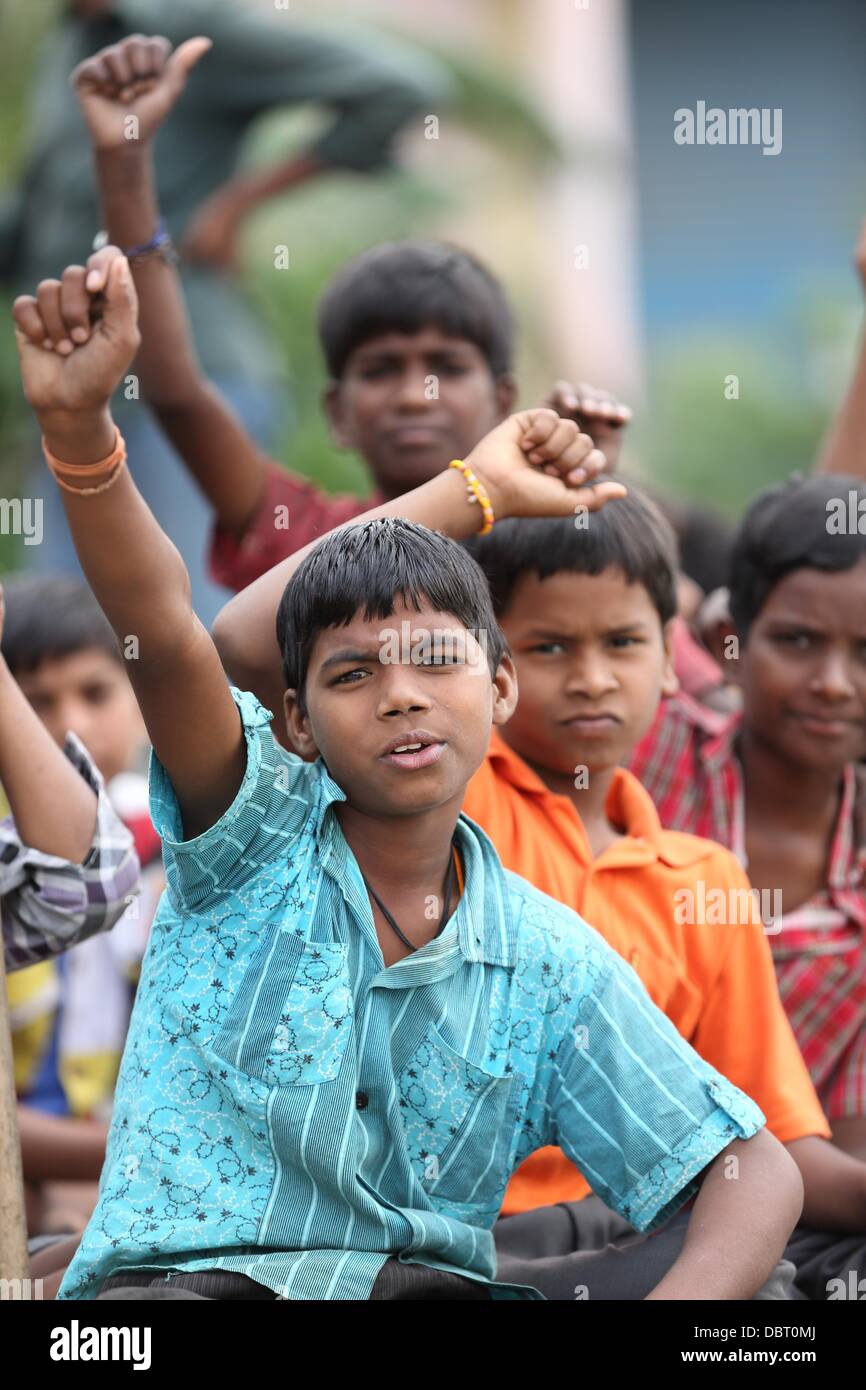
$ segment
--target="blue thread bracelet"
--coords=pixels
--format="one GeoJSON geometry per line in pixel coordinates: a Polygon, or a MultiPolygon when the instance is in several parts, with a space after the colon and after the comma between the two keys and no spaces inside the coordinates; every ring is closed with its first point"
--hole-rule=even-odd
{"type": "MultiPolygon", "coordinates": [[[[173,244],[171,236],[162,218],[160,218],[153,236],[146,242],[130,248],[120,248],[129,262],[154,257],[159,257],[171,263],[177,263],[179,258],[173,244]]],[[[109,243],[107,232],[101,230],[94,239],[93,249],[98,250],[109,243]]]]}

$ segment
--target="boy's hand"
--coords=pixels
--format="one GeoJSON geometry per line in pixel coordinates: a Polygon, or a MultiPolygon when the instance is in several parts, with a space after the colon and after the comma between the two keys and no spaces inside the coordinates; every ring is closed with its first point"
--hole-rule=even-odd
{"type": "Polygon", "coordinates": [[[588,434],[605,455],[609,472],[617,466],[624,430],[632,418],[632,411],[609,393],[582,382],[575,385],[565,380],[558,380],[542,404],[558,413],[561,418],[574,420],[582,432],[588,434]]]}
{"type": "Polygon", "coordinates": [[[60,280],[41,281],[35,296],[19,296],[13,305],[13,315],[25,397],[38,416],[94,414],[104,410],[138,349],[137,298],[128,262],[118,248],[108,247],[91,257],[87,267],[69,266],[60,280]]]}
{"type": "Polygon", "coordinates": [[[465,460],[488,491],[495,517],[569,515],[583,508],[592,511],[627,492],[621,484],[605,480],[592,487],[593,479],[606,468],[605,456],[573,421],[563,419],[550,409],[538,408],[513,415],[484,437],[465,460]]]}
{"type": "Polygon", "coordinates": [[[79,102],[93,145],[99,150],[122,149],[151,139],[181,94],[191,70],[212,45],[207,37],[191,38],[172,52],[170,42],[165,38],[134,35],[117,44],[105,48],[79,65],[72,73],[70,81],[79,102]]]}

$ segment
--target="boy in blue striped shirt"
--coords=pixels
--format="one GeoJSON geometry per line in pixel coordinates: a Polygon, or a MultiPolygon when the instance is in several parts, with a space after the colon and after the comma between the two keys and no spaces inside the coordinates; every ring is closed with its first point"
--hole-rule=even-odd
{"type": "Polygon", "coordinates": [[[490,841],[459,813],[467,781],[484,757],[492,723],[506,722],[517,698],[514,676],[481,573],[459,546],[423,525],[444,510],[457,536],[477,530],[480,516],[566,514],[616,498],[619,484],[589,485],[605,459],[572,424],[543,409],[510,418],[477,446],[468,461],[296,556],[277,622],[286,673],[285,721],[300,758],[281,749],[256,698],[227,685],[215,647],[192,611],[184,565],[135,490],[107,405],[137,346],[135,293],[127,261],[111,247],[89,273],[75,266],[14,306],[25,393],[38,417],[82,564],[106,614],[133,654],[129,669],[153,744],[152,811],[164,843],[168,887],[153,927],[124,1058],[98,1204],[59,1295],[74,1298],[173,1291],[213,1298],[485,1298],[535,1295],[496,1283],[492,1228],[510,1172],[535,1147],[559,1143],[606,1201],[639,1230],[653,1229],[698,1194],[683,1252],[649,1297],[747,1299],[769,1275],[802,1208],[802,1183],[793,1161],[765,1129],[759,1108],[694,1053],[649,999],[633,971],[576,915],[501,867],[490,841]]]}

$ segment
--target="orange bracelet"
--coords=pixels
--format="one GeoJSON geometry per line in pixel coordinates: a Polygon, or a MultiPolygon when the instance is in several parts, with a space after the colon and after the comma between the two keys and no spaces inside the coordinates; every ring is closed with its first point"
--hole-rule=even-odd
{"type": "Polygon", "coordinates": [[[43,436],[42,443],[43,452],[50,471],[57,481],[61,483],[61,475],[70,478],[101,478],[113,473],[119,463],[126,460],[126,443],[115,425],[115,444],[113,450],[103,459],[91,464],[71,464],[55,457],[48,449],[43,436]]]}
{"type": "Polygon", "coordinates": [[[59,475],[55,474],[55,480],[60,488],[74,494],[81,496],[93,496],[104,492],[112,487],[126,467],[126,458],[121,458],[115,470],[107,480],[94,487],[78,488],[64,481],[59,475]]]}
{"type": "Polygon", "coordinates": [[[481,483],[469,465],[462,460],[454,459],[448,464],[449,468],[455,468],[462,473],[466,482],[469,503],[479,505],[481,509],[483,518],[483,524],[478,534],[483,535],[491,530],[495,522],[495,518],[491,502],[481,483]]]}

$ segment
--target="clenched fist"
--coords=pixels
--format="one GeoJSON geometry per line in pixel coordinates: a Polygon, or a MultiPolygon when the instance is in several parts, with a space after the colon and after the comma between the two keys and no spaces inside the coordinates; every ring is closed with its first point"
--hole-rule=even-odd
{"type": "Polygon", "coordinates": [[[176,102],[192,69],[211,46],[211,41],[203,36],[190,39],[173,51],[166,38],[133,35],[120,43],[104,49],[77,66],[70,79],[95,148],[99,150],[120,149],[152,137],[176,102]]]}
{"type": "Polygon", "coordinates": [[[36,413],[92,413],[104,408],[126,372],[138,349],[137,297],[128,261],[116,247],[107,247],[91,257],[87,267],[70,265],[63,273],[62,279],[41,281],[34,296],[21,296],[14,302],[13,313],[25,397],[36,413]]]}

